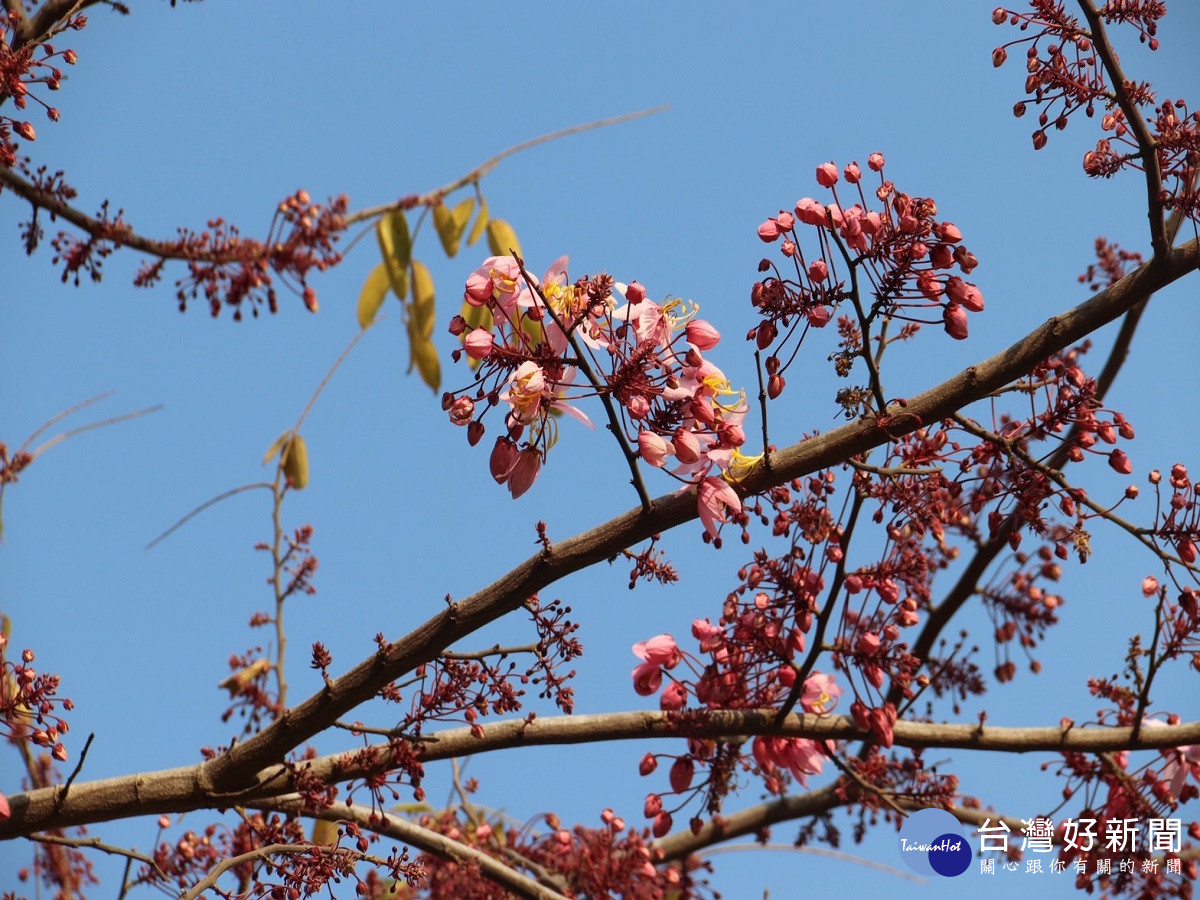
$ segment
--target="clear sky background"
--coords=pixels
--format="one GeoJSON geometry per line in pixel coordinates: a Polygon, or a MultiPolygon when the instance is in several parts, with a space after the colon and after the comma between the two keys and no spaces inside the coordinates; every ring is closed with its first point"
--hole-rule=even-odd
{"type": "MultiPolygon", "coordinates": [[[[345,191],[356,209],[444,185],[510,145],[565,126],[668,103],[668,113],[538,147],[503,163],[482,185],[493,214],[513,222],[533,271],[568,253],[572,275],[601,271],[697,302],[726,338],[712,355],[735,383],[753,386],[749,293],[764,248],[754,230],[765,217],[816,191],[814,166],[884,154],[899,189],[934,198],[982,262],[974,276],[988,302],[966,342],[950,342],[937,327],[892,355],[888,393],[911,396],[996,351],[1088,295],[1075,278],[1090,263],[1097,234],[1147,250],[1140,180],[1088,181],[1079,162],[1097,135],[1082,118],[1034,154],[1030,120],[1010,116],[1024,79],[1019,57],[994,71],[990,50],[1017,33],[992,26],[987,2],[787,4],[553,4],[229,3],[200,4],[141,3],[127,19],[96,9],[85,32],[64,39],[80,56],[57,96],[62,122],[38,121],[37,159],[65,172],[89,212],[107,197],[142,234],[165,237],[219,215],[261,237],[279,200],[303,186],[317,199],[345,191]]],[[[79,416],[79,423],[163,403],[162,412],[79,436],[45,454],[5,495],[0,608],[14,619],[14,647],[31,646],[76,704],[69,741],[72,766],[90,731],[97,735],[80,778],[92,779],[197,762],[201,746],[227,743],[234,727],[220,724],[227,657],[269,640],[245,623],[270,603],[268,557],[252,548],[271,534],[269,495],[255,492],[220,503],[149,553],[144,545],[204,499],[270,474],[258,464],[358,328],[353,310],[363,279],[379,258],[372,238],[359,244],[338,269],[315,279],[322,306],[316,317],[286,293],[276,317],[211,321],[202,303],[180,315],[171,288],[133,289],[134,254],[111,257],[101,285],[61,286],[48,246],[26,259],[15,232],[25,205],[3,193],[0,203],[0,433],[11,449],[55,413],[107,390],[114,396],[79,416]]],[[[538,519],[560,540],[636,504],[612,444],[568,420],[539,482],[516,504],[488,476],[486,445],[472,450],[408,366],[402,317],[394,301],[333,380],[306,423],[313,482],[285,504],[286,527],[314,524],[318,594],[288,607],[294,700],[317,688],[306,648],[323,640],[339,674],[371,652],[376,631],[396,639],[456,598],[484,586],[532,553],[538,519]]],[[[968,704],[964,720],[986,708],[990,724],[1041,725],[1096,715],[1085,679],[1116,672],[1129,634],[1150,629],[1153,613],[1137,586],[1157,565],[1128,541],[1098,528],[1091,562],[1066,566],[1062,620],[1041,648],[1042,675],[1028,673],[968,704]]],[[[576,685],[579,713],[657,707],[632,691],[630,644],[665,631],[686,642],[693,617],[715,617],[749,552],[735,541],[715,553],[692,522],[664,541],[684,580],[671,588],[626,590],[627,566],[600,566],[551,587],[574,608],[586,650],[576,685]]],[[[1097,465],[1088,488],[1109,499],[1152,468],[1196,460],[1196,288],[1188,283],[1162,293],[1151,305],[1110,403],[1136,425],[1130,480],[1097,465]]],[[[595,827],[605,805],[638,822],[644,794],[666,786],[665,772],[642,780],[636,770],[643,743],[498,754],[468,764],[483,786],[478,799],[524,820],[545,809],[595,827]]],[[[866,865],[805,854],[749,851],[717,856],[714,883],[729,898],[913,890],[910,883],[866,865]]],[[[964,791],[1024,818],[1053,808],[1061,786],[1039,768],[1053,758],[946,755],[944,766],[961,774],[964,791]]],[[[1156,55],[1123,38],[1127,72],[1198,104],[1200,5],[1173,2],[1156,55]]],[[[824,345],[814,341],[771,416],[777,444],[840,424],[824,345]]],[[[987,879],[974,873],[919,889],[922,896],[1060,895],[1066,877],[1003,874],[987,879]]],[[[487,252],[480,244],[447,261],[429,232],[416,245],[438,284],[441,321],[457,311],[463,280],[487,252]]],[[[853,846],[847,829],[842,850],[869,863],[902,866],[890,831],[853,846]]],[[[1155,703],[1194,720],[1200,708],[1174,669],[1155,703]]],[[[155,825],[147,821],[93,827],[106,841],[149,847],[155,825]]],[[[0,844],[0,885],[13,887],[29,845],[0,844]]],[[[454,340],[438,326],[445,386],[465,384],[465,368],[449,363],[454,340]]],[[[985,671],[993,665],[986,617],[966,612],[985,671]]],[[[463,650],[530,635],[517,621],[481,634],[463,650]]],[[[21,767],[12,752],[0,760],[0,791],[18,791],[21,767]]],[[[115,895],[121,865],[98,858],[102,896],[115,895]]],[[[444,770],[429,778],[431,803],[447,799],[444,770]]],[[[650,477],[653,495],[673,489],[669,479],[650,477]]],[[[797,828],[779,825],[774,839],[790,843],[797,828]]],[[[1149,522],[1149,500],[1127,511],[1149,522]]],[[[1111,329],[1090,358],[1098,369],[1111,329]]],[[[323,752],[351,744],[321,739],[323,752]]],[[[753,784],[738,802],[758,802],[753,784]]]]}

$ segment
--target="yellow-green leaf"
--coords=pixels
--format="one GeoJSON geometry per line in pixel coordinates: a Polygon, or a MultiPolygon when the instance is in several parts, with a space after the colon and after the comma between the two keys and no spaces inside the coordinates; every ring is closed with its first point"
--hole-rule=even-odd
{"type": "Polygon", "coordinates": [[[435,346],[430,338],[423,338],[419,336],[410,328],[411,349],[412,359],[423,381],[436,393],[440,386],[440,363],[435,346]]]}
{"type": "Polygon", "coordinates": [[[338,834],[338,826],[336,821],[321,819],[316,819],[313,824],[312,843],[318,845],[328,845],[332,844],[337,840],[338,834]]]}
{"type": "Polygon", "coordinates": [[[509,223],[504,220],[494,218],[489,220],[486,227],[489,246],[493,255],[500,256],[506,256],[514,254],[521,255],[521,249],[514,231],[509,223]]]}
{"type": "Polygon", "coordinates": [[[404,299],[408,292],[408,269],[411,256],[411,238],[404,213],[399,210],[392,210],[380,219],[376,229],[378,241],[391,288],[398,298],[404,299]]]}
{"type": "Polygon", "coordinates": [[[490,331],[494,325],[494,319],[489,309],[485,306],[476,306],[468,301],[464,300],[460,312],[465,322],[472,328],[483,328],[490,331]]]}
{"type": "Polygon", "coordinates": [[[433,209],[433,218],[435,227],[447,256],[453,257],[457,254],[463,234],[474,208],[475,201],[473,197],[468,197],[456,205],[452,210],[439,202],[433,209]]]}
{"type": "Polygon", "coordinates": [[[486,201],[481,198],[479,211],[467,240],[468,246],[473,246],[483,234],[489,220],[488,210],[486,201]]]}
{"type": "Polygon", "coordinates": [[[413,300],[410,313],[413,323],[413,332],[426,340],[433,334],[436,312],[434,283],[426,265],[413,258],[411,265],[413,300]]]}
{"type": "Polygon", "coordinates": [[[276,457],[289,439],[291,435],[291,431],[289,430],[282,433],[278,439],[272,444],[264,456],[262,464],[264,465],[276,457]]]}
{"type": "Polygon", "coordinates": [[[363,329],[369,328],[373,323],[385,299],[390,286],[390,281],[386,264],[381,263],[370,272],[360,293],[357,308],[357,317],[359,325],[363,329]]]}
{"type": "Polygon", "coordinates": [[[305,488],[309,482],[309,465],[306,444],[302,436],[296,434],[286,442],[283,451],[283,470],[291,487],[297,490],[305,488]]]}

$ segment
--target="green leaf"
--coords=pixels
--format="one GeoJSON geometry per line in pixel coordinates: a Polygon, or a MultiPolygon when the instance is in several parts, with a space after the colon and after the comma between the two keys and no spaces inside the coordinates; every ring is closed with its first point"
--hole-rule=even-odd
{"type": "Polygon", "coordinates": [[[483,234],[485,230],[489,220],[488,210],[486,201],[481,198],[480,203],[479,211],[467,240],[468,246],[473,246],[483,234]]]}
{"type": "Polygon", "coordinates": [[[434,329],[436,312],[434,283],[426,266],[414,258],[411,262],[411,274],[413,298],[410,314],[414,325],[414,333],[425,339],[430,339],[434,329]]]}
{"type": "Polygon", "coordinates": [[[409,332],[411,342],[411,365],[415,365],[423,381],[436,393],[440,386],[440,363],[436,348],[431,339],[419,336],[411,326],[409,332]]]}
{"type": "Polygon", "coordinates": [[[433,209],[433,215],[434,225],[446,253],[448,257],[453,257],[457,254],[463,234],[474,208],[475,201],[473,197],[468,197],[457,204],[452,210],[439,202],[433,209]]]}
{"type": "Polygon", "coordinates": [[[486,225],[489,247],[493,255],[497,256],[522,255],[520,245],[513,229],[509,223],[504,220],[492,218],[486,225]]]}
{"type": "Polygon", "coordinates": [[[281,434],[279,438],[270,446],[263,459],[262,464],[265,465],[278,455],[292,434],[291,430],[287,430],[281,434]]]}
{"type": "Polygon", "coordinates": [[[283,465],[284,473],[291,487],[297,490],[305,488],[309,482],[309,468],[306,444],[302,436],[296,434],[286,442],[283,451],[283,465]]]}
{"type": "Polygon", "coordinates": [[[404,299],[408,292],[408,269],[411,258],[411,238],[404,213],[399,210],[392,210],[378,221],[376,229],[379,245],[392,290],[399,299],[404,299]]]}
{"type": "Polygon", "coordinates": [[[387,266],[381,263],[370,272],[360,293],[357,308],[357,317],[360,327],[365,330],[372,325],[385,299],[390,286],[390,281],[387,266]]]}

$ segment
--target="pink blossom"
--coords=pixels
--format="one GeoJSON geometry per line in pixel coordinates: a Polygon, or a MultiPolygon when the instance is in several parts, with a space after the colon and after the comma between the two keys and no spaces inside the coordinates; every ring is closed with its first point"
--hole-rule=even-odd
{"type": "Polygon", "coordinates": [[[464,346],[468,355],[471,359],[480,360],[485,359],[491,352],[494,342],[494,338],[491,332],[481,328],[474,328],[464,339],[464,346]]]}
{"type": "MultiPolygon", "coordinates": [[[[1169,784],[1171,793],[1178,800],[1189,774],[1195,781],[1200,782],[1200,743],[1170,748],[1162,748],[1159,752],[1167,761],[1160,773],[1163,782],[1169,784]]],[[[1143,725],[1151,727],[1166,727],[1167,724],[1157,719],[1143,719],[1143,725]]]]}
{"type": "Polygon", "coordinates": [[[720,332],[704,319],[696,319],[687,324],[685,331],[687,341],[701,351],[707,351],[716,346],[720,339],[720,332]]]}
{"type": "Polygon", "coordinates": [[[534,447],[528,447],[520,452],[508,476],[508,488],[513,499],[517,499],[531,487],[540,472],[542,461],[542,453],[534,447]]]}
{"type": "Polygon", "coordinates": [[[769,243],[775,241],[780,235],[780,231],[779,226],[775,219],[769,218],[760,225],[757,230],[758,235],[763,242],[769,243]]]}
{"type": "Polygon", "coordinates": [[[824,226],[828,224],[828,217],[824,206],[812,198],[806,197],[796,202],[795,209],[796,217],[803,223],[816,226],[824,226]]]}
{"type": "Polygon", "coordinates": [[[1132,465],[1126,454],[1121,449],[1115,449],[1109,455],[1109,466],[1119,473],[1126,475],[1131,474],[1132,470],[1132,465]]]}
{"type": "Polygon", "coordinates": [[[819,715],[827,715],[837,704],[838,699],[845,691],[836,683],[833,675],[815,672],[805,680],[801,702],[806,711],[819,715]]]}
{"type": "Polygon", "coordinates": [[[823,282],[828,276],[828,267],[824,260],[818,259],[809,264],[808,273],[811,280],[815,282],[823,282]]]}
{"type": "Polygon", "coordinates": [[[870,169],[877,172],[881,171],[885,164],[884,156],[879,152],[873,152],[868,158],[868,165],[870,169]]]}
{"type": "Polygon", "coordinates": [[[785,211],[781,211],[776,218],[776,223],[781,233],[791,230],[794,226],[794,219],[792,214],[785,211]]]}
{"type": "Polygon", "coordinates": [[[931,271],[925,270],[920,273],[917,278],[917,287],[926,298],[931,300],[935,300],[943,293],[944,289],[943,285],[931,271]]]}
{"type": "Polygon", "coordinates": [[[644,300],[646,296],[645,288],[635,280],[626,287],[624,293],[627,303],[632,304],[637,304],[644,300]]]}
{"type": "Polygon", "coordinates": [[[698,509],[700,518],[707,532],[714,537],[718,534],[717,524],[727,522],[727,511],[741,512],[742,508],[741,500],[730,484],[721,478],[705,477],[700,484],[698,491],[698,509]]]}
{"type": "Polygon", "coordinates": [[[633,669],[632,674],[635,692],[642,696],[649,696],[654,694],[659,690],[662,680],[662,670],[660,666],[643,663],[633,669]]]}
{"type": "Polygon", "coordinates": [[[509,388],[500,395],[500,399],[510,404],[512,420],[523,425],[527,425],[537,418],[540,411],[543,393],[546,385],[545,376],[541,367],[531,360],[526,360],[509,377],[509,388]]]}
{"type": "Polygon", "coordinates": [[[676,455],[680,462],[684,464],[691,464],[697,462],[700,458],[701,449],[699,441],[694,433],[689,430],[679,427],[673,435],[672,440],[676,455]]]}
{"type": "Polygon", "coordinates": [[[675,448],[671,443],[659,435],[649,430],[641,430],[638,436],[639,455],[649,464],[656,467],[662,467],[667,456],[674,454],[675,448]]]}
{"type": "Polygon", "coordinates": [[[806,315],[812,327],[821,328],[828,324],[831,318],[831,314],[826,307],[818,305],[810,309],[806,315]]]}
{"type": "Polygon", "coordinates": [[[502,484],[508,479],[509,475],[518,459],[519,453],[517,446],[512,440],[506,437],[498,437],[490,458],[489,465],[492,476],[498,484],[502,484]]]}
{"type": "Polygon", "coordinates": [[[663,691],[660,700],[660,708],[664,711],[677,711],[683,708],[686,703],[687,697],[687,690],[683,685],[675,681],[671,681],[663,691]]]}
{"type": "Polygon", "coordinates": [[[943,317],[946,333],[956,340],[964,340],[968,335],[967,316],[962,307],[956,303],[951,302],[943,309],[943,317]]]}
{"type": "Polygon", "coordinates": [[[844,168],[843,173],[847,181],[852,184],[857,184],[861,177],[861,170],[856,162],[852,162],[844,168]]]}
{"type": "Polygon", "coordinates": [[[975,285],[966,282],[958,276],[952,276],[947,279],[945,288],[947,296],[953,301],[973,312],[981,312],[984,308],[984,300],[975,285]]]}
{"type": "Polygon", "coordinates": [[[693,621],[691,629],[693,636],[699,641],[700,651],[705,652],[710,652],[721,647],[724,641],[724,632],[722,628],[711,623],[707,618],[703,619],[698,618],[693,621]]]}
{"type": "Polygon", "coordinates": [[[816,170],[816,177],[819,184],[823,187],[831,189],[838,180],[838,171],[836,166],[832,161],[818,166],[816,170]]]}
{"type": "Polygon", "coordinates": [[[481,267],[471,274],[467,279],[464,300],[475,306],[482,306],[493,300],[497,301],[502,307],[509,308],[515,301],[520,292],[519,286],[521,282],[520,268],[516,260],[510,256],[494,256],[486,259],[481,267]]]}
{"type": "Polygon", "coordinates": [[[1146,576],[1141,583],[1141,589],[1143,596],[1148,598],[1156,594],[1159,588],[1159,581],[1153,576],[1146,576]]]}
{"type": "Polygon", "coordinates": [[[644,660],[645,664],[672,668],[680,662],[682,656],[673,637],[668,634],[660,634],[645,641],[634,644],[631,649],[635,656],[644,660]]]}
{"type": "Polygon", "coordinates": [[[672,789],[676,793],[682,793],[690,788],[694,777],[695,765],[690,757],[684,756],[676,760],[669,772],[669,779],[672,789]]]}

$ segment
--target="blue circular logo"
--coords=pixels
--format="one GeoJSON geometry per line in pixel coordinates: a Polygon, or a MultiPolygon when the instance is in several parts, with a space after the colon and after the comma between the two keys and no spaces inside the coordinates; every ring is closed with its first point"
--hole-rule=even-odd
{"type": "Polygon", "coordinates": [[[910,869],[922,875],[952,877],[960,875],[970,867],[973,855],[969,842],[963,835],[960,823],[952,814],[942,809],[930,808],[911,813],[905,820],[901,828],[898,843],[901,858],[910,869]]]}

